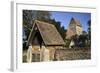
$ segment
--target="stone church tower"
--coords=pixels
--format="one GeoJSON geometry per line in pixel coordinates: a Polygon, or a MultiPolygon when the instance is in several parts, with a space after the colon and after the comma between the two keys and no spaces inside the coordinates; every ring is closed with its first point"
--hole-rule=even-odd
{"type": "Polygon", "coordinates": [[[66,39],[70,39],[73,35],[78,34],[76,35],[81,35],[83,30],[81,25],[79,21],[75,18],[72,18],[69,25],[66,35],[66,39]]]}

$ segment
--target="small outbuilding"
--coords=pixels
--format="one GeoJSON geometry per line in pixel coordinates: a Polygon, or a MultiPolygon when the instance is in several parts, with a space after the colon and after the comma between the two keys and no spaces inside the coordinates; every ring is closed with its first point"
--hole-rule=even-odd
{"type": "Polygon", "coordinates": [[[54,25],[52,24],[47,23],[42,21],[35,20],[33,24],[33,26],[29,36],[27,44],[32,47],[28,49],[28,51],[27,56],[28,54],[27,58],[27,62],[31,62],[46,61],[51,61],[55,58],[54,57],[55,50],[60,49],[62,49],[64,47],[65,43],[61,36],[54,25]]]}

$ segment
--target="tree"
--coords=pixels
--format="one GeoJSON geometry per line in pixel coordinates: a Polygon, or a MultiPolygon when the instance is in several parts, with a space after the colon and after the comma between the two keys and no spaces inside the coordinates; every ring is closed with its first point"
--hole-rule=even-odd
{"type": "Polygon", "coordinates": [[[37,19],[41,21],[48,21],[50,18],[51,14],[47,11],[37,11],[35,15],[35,19],[37,19]]]}
{"type": "Polygon", "coordinates": [[[91,40],[91,20],[89,20],[88,23],[88,30],[89,40],[91,40]]]}
{"type": "Polygon", "coordinates": [[[91,20],[90,20],[87,22],[88,26],[88,43],[90,47],[91,44],[91,20]]]}
{"type": "Polygon", "coordinates": [[[41,11],[27,10],[23,10],[23,32],[26,34],[22,37],[26,36],[26,39],[23,39],[23,43],[24,42],[28,40],[28,37],[32,28],[33,25],[32,25],[34,21],[32,20],[38,20],[50,23],[54,25],[64,40],[66,35],[66,31],[63,25],[62,27],[60,22],[55,20],[56,19],[52,19],[50,18],[51,14],[49,11],[41,11]]]}
{"type": "MultiPolygon", "coordinates": [[[[27,37],[28,37],[32,27],[33,21],[33,20],[38,19],[36,20],[47,21],[50,19],[50,13],[47,11],[41,11],[27,10],[23,10],[23,30],[24,28],[23,32],[25,32],[26,36],[27,37]]],[[[26,38],[26,40],[27,40],[27,39],[26,38]]]]}
{"type": "Polygon", "coordinates": [[[38,19],[36,20],[47,21],[50,19],[50,13],[47,11],[41,11],[27,10],[23,10],[23,37],[27,37],[25,38],[23,38],[23,47],[24,49],[27,48],[27,45],[26,45],[28,38],[29,35],[33,25],[33,20],[38,19]]]}
{"type": "Polygon", "coordinates": [[[76,35],[78,34],[72,36],[71,39],[72,40],[74,41],[75,47],[86,47],[87,46],[87,42],[88,38],[87,33],[86,31],[82,31],[84,32],[80,35],[76,35]]]}
{"type": "Polygon", "coordinates": [[[26,25],[31,26],[31,25],[33,21],[33,20],[38,19],[36,20],[46,21],[50,19],[50,13],[47,11],[40,11],[28,10],[23,10],[23,25],[26,25]]]}
{"type": "Polygon", "coordinates": [[[88,36],[86,31],[82,31],[84,32],[80,35],[79,34],[78,43],[79,47],[86,47],[87,46],[88,36]]]}

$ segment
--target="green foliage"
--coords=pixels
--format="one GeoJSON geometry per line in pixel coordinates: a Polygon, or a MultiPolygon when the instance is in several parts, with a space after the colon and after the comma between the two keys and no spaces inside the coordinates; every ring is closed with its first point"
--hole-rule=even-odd
{"type": "Polygon", "coordinates": [[[88,45],[91,46],[91,20],[90,20],[87,22],[88,26],[88,45]]]}
{"type": "MultiPolygon", "coordinates": [[[[32,25],[33,27],[34,20],[38,20],[50,23],[54,25],[62,37],[64,40],[66,35],[66,33],[65,35],[66,31],[65,29],[62,25],[61,27],[61,23],[56,21],[54,20],[56,19],[50,19],[51,14],[49,13],[51,12],[45,11],[39,11],[27,10],[23,10],[23,32],[25,32],[25,36],[24,34],[23,37],[27,37],[23,39],[23,50],[29,49],[28,48],[27,42],[31,29],[32,31],[32,25]]],[[[41,43],[41,40],[38,36],[38,38],[41,43]]]]}
{"type": "Polygon", "coordinates": [[[23,10],[23,29],[25,30],[23,30],[25,33],[26,38],[27,36],[26,41],[28,38],[28,37],[33,25],[33,20],[38,19],[36,20],[47,21],[50,19],[50,13],[46,11],[39,11],[27,10],[23,10]]]}
{"type": "Polygon", "coordinates": [[[88,32],[89,40],[91,40],[91,20],[90,20],[87,22],[88,26],[88,32]]]}
{"type": "Polygon", "coordinates": [[[54,20],[56,19],[50,19],[51,14],[49,13],[51,12],[45,11],[39,11],[27,10],[23,10],[23,27],[25,31],[26,37],[27,35],[26,41],[28,37],[32,27],[33,21],[34,20],[36,19],[42,21],[50,23],[54,25],[55,26],[62,37],[64,40],[66,35],[66,33],[65,35],[66,31],[65,29],[62,25],[61,27],[61,23],[56,21],[54,20]]]}

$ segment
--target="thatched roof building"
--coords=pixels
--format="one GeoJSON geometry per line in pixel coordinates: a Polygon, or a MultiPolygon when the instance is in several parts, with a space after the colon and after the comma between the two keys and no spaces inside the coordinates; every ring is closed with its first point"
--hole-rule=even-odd
{"type": "Polygon", "coordinates": [[[65,43],[61,36],[53,24],[51,24],[44,22],[36,20],[35,20],[31,31],[28,39],[28,44],[30,45],[35,43],[31,43],[35,40],[35,37],[37,37],[39,44],[42,45],[42,44],[48,46],[60,46],[65,45],[65,43]]]}

